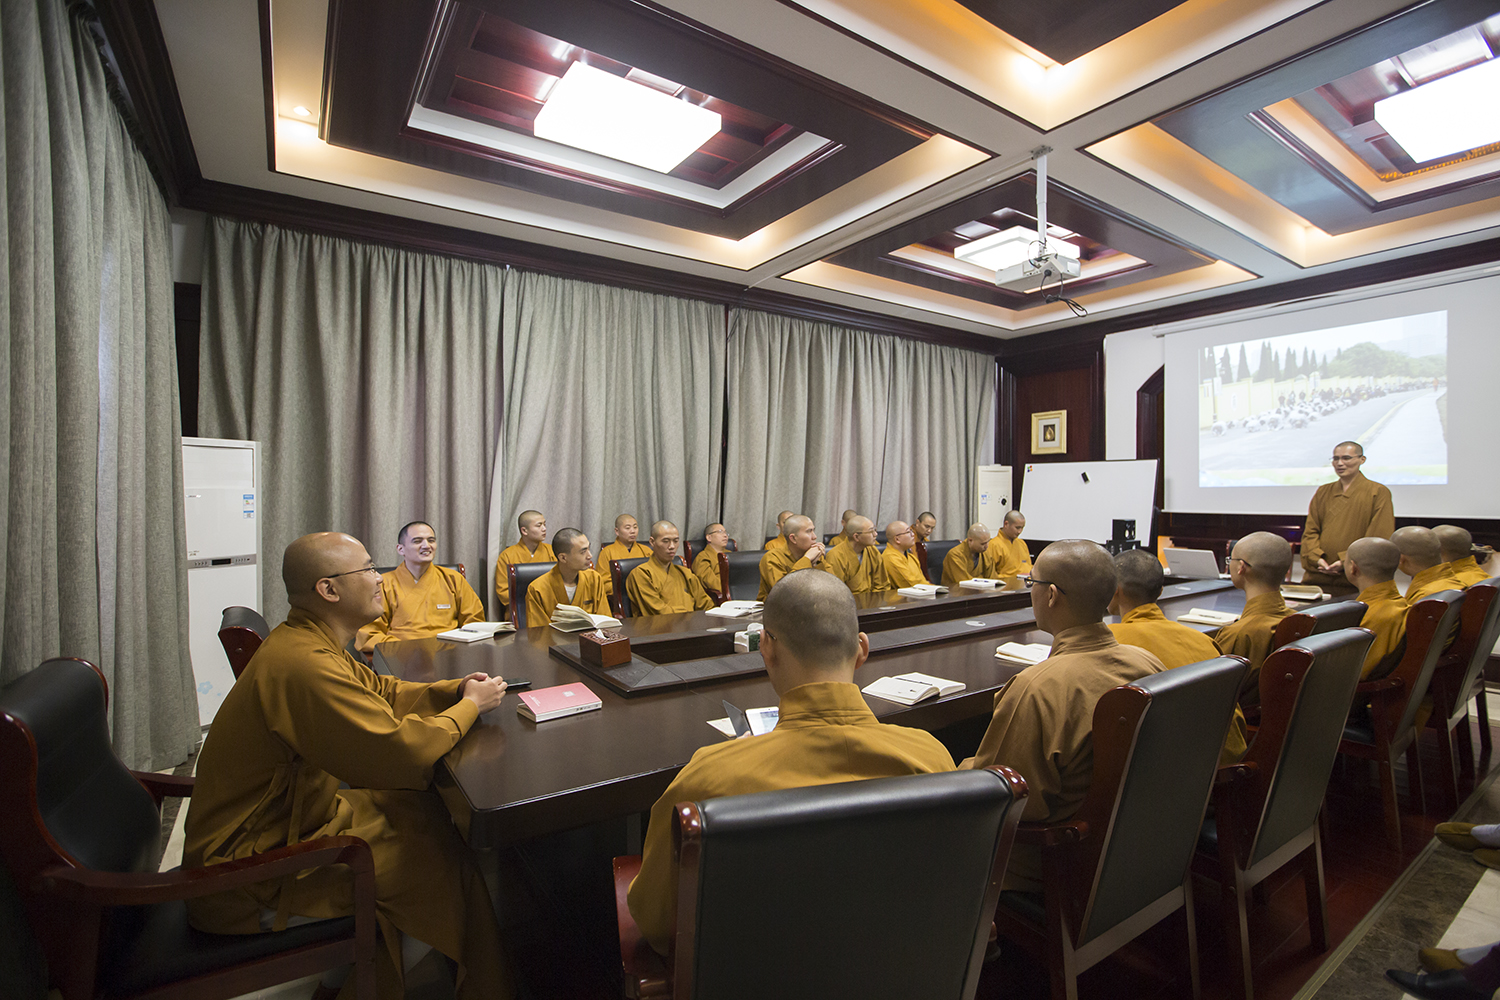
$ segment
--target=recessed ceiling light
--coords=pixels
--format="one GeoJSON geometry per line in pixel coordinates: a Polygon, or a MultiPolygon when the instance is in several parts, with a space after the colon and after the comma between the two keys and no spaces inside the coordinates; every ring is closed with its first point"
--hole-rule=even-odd
{"type": "MultiPolygon", "coordinates": [[[[1040,252],[1040,247],[1036,245],[1036,230],[1018,226],[972,241],[954,250],[954,256],[978,266],[997,271],[1019,264],[1040,252]]],[[[1048,239],[1046,246],[1048,251],[1077,260],[1081,253],[1077,246],[1055,239],[1048,239]]]]}
{"type": "Polygon", "coordinates": [[[1418,163],[1449,156],[1500,141],[1500,58],[1491,60],[1376,102],[1374,106],[1374,117],[1381,127],[1418,163]]]}
{"type": "Polygon", "coordinates": [[[294,113],[302,117],[311,117],[312,113],[309,109],[301,105],[297,105],[292,109],[294,113]]]}
{"type": "Polygon", "coordinates": [[[561,143],[665,173],[671,170],[721,129],[721,116],[717,113],[576,61],[556,84],[533,124],[536,137],[561,143]]]}

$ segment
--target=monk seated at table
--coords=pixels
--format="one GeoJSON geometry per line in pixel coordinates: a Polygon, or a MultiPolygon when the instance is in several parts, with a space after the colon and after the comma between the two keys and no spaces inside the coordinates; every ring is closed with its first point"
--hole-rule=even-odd
{"type": "Polygon", "coordinates": [[[882,554],[876,541],[876,531],[870,519],[856,514],[846,524],[848,543],[828,550],[821,562],[821,568],[843,581],[853,594],[869,594],[893,589],[887,581],[882,554]]]}
{"type": "Polygon", "coordinates": [[[1398,529],[1389,537],[1400,552],[1399,570],[1412,578],[1404,594],[1408,604],[1413,605],[1439,592],[1464,589],[1463,584],[1449,574],[1448,565],[1443,559],[1438,535],[1432,529],[1413,525],[1398,529]]]}
{"type": "Polygon", "coordinates": [[[760,651],[770,681],[779,696],[779,719],[773,731],[699,749],[652,807],[640,869],[628,892],[628,906],[645,939],[661,954],[669,951],[676,924],[677,872],[672,849],[672,810],[677,803],[739,794],[873,778],[953,770],[953,759],[940,742],[927,732],[878,722],[852,679],[869,653],[867,637],[859,631],[854,598],[841,582],[821,570],[799,570],[781,578],[766,598],[760,651]]]}
{"type": "Polygon", "coordinates": [[[613,586],[610,568],[610,561],[650,557],[651,553],[648,547],[638,542],[639,524],[634,516],[622,513],[616,517],[614,524],[615,532],[615,539],[601,549],[598,559],[598,568],[603,578],[606,596],[613,594],[613,586]]]}
{"type": "Polygon", "coordinates": [[[1379,679],[1396,667],[1398,649],[1403,649],[1406,617],[1410,607],[1406,599],[1400,594],[1394,581],[1394,575],[1399,563],[1400,551],[1393,542],[1379,538],[1363,538],[1351,543],[1342,562],[1346,577],[1359,591],[1357,599],[1368,607],[1360,625],[1374,632],[1375,636],[1362,669],[1361,679],[1379,679]]]}
{"type": "Polygon", "coordinates": [[[540,511],[526,510],[518,516],[519,541],[503,550],[497,560],[495,574],[495,590],[500,606],[508,607],[510,600],[508,566],[517,564],[555,561],[555,553],[545,540],[547,530],[545,517],[540,511]]]}
{"type": "Polygon", "coordinates": [[[531,583],[526,593],[526,620],[528,627],[538,627],[549,624],[553,612],[559,604],[568,604],[592,614],[610,615],[610,608],[601,573],[592,568],[593,559],[588,538],[578,529],[566,527],[556,533],[551,544],[558,562],[548,573],[531,583]]]}
{"type": "Polygon", "coordinates": [[[1446,572],[1461,584],[1465,589],[1488,578],[1489,574],[1479,566],[1475,556],[1472,536],[1470,532],[1456,525],[1437,525],[1433,530],[1439,540],[1442,558],[1446,564],[1446,572]]]}
{"type": "Polygon", "coordinates": [[[692,569],[710,596],[725,599],[728,595],[724,593],[719,556],[728,551],[729,536],[723,524],[717,522],[707,526],[705,533],[705,547],[693,558],[692,569]]]}
{"type": "Polygon", "coordinates": [[[1277,622],[1293,613],[1285,604],[1280,589],[1293,560],[1290,542],[1278,535],[1267,532],[1256,532],[1242,538],[1235,544],[1228,562],[1231,583],[1247,595],[1244,608],[1238,620],[1220,628],[1214,638],[1224,654],[1241,656],[1249,661],[1249,670],[1241,687],[1239,703],[1246,707],[1259,705],[1259,671],[1270,650],[1277,622]]]}
{"type": "Polygon", "coordinates": [[[882,558],[886,579],[890,589],[907,588],[928,583],[924,568],[915,551],[915,533],[906,522],[897,521],[889,523],[886,530],[887,540],[882,558]]]}
{"type": "Polygon", "coordinates": [[[382,575],[383,608],[379,618],[359,630],[355,644],[360,652],[369,654],[377,644],[394,639],[424,638],[484,619],[484,608],[479,598],[464,576],[457,571],[434,564],[438,536],[428,522],[416,521],[405,525],[398,533],[396,551],[403,561],[395,569],[382,575]]]}
{"type": "MultiPolygon", "coordinates": [[[[992,718],[975,755],[959,766],[973,769],[1002,763],[1020,772],[1029,792],[1023,821],[1053,824],[1075,816],[1087,793],[1093,772],[1092,720],[1096,702],[1106,691],[1164,670],[1160,660],[1141,648],[1120,644],[1103,621],[1118,584],[1112,558],[1101,546],[1085,540],[1063,540],[1049,545],[1036,560],[1031,585],[1031,601],[1037,627],[1055,638],[1049,658],[1016,674],[996,695],[992,718]]],[[[1003,882],[1007,890],[1042,892],[1040,847],[1017,843],[1003,882]]]]}
{"type": "Polygon", "coordinates": [[[988,527],[982,523],[976,523],[970,526],[966,538],[952,547],[944,558],[941,584],[951,588],[966,580],[978,577],[986,577],[990,568],[986,554],[991,538],[988,527]]]}
{"type": "Polygon", "coordinates": [[[650,536],[651,558],[633,569],[626,580],[626,589],[633,615],[655,615],[706,610],[714,606],[699,579],[675,560],[680,540],[679,531],[673,523],[662,520],[652,525],[650,536]]]}
{"type": "Polygon", "coordinates": [[[811,518],[804,515],[791,515],[783,521],[782,546],[776,547],[768,546],[759,563],[760,585],[756,600],[764,601],[775,584],[791,572],[819,566],[826,553],[825,547],[818,539],[815,525],[811,518]]]}
{"type": "MultiPolygon", "coordinates": [[[[345,834],[366,840],[374,857],[377,921],[382,940],[376,954],[376,994],[383,1000],[400,1000],[403,994],[403,947],[423,944],[458,963],[457,1000],[489,1000],[514,995],[490,897],[467,846],[455,828],[444,803],[430,788],[435,763],[458,743],[482,714],[500,706],[506,684],[483,673],[427,684],[378,675],[344,649],[358,629],[381,613],[381,581],[363,544],[348,535],[327,532],[302,537],[286,548],[282,572],[291,609],[285,622],[271,632],[226,696],[202,747],[187,816],[184,866],[190,868],[232,861],[315,838],[345,834]]],[[[200,930],[221,934],[250,934],[354,913],[353,882],[348,872],[330,868],[188,901],[190,923],[200,930]]]]}

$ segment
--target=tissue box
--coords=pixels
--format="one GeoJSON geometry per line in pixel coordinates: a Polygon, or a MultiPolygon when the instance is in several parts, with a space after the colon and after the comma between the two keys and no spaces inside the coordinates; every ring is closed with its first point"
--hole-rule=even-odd
{"type": "Polygon", "coordinates": [[[735,649],[740,652],[758,651],[763,625],[760,623],[751,623],[746,630],[735,634],[734,641],[735,649]]]}
{"type": "Polygon", "coordinates": [[[629,640],[617,632],[600,630],[581,633],[579,639],[579,657],[585,662],[603,668],[629,663],[632,657],[629,640]]]}

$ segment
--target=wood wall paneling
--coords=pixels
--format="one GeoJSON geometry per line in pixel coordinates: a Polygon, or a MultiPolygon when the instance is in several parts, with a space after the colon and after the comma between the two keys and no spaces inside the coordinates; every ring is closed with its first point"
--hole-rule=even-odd
{"type": "Polygon", "coordinates": [[[1023,481],[1026,464],[1103,460],[1104,456],[1104,368],[1102,338],[1075,340],[1054,344],[1053,348],[1020,353],[1004,353],[1000,358],[1001,371],[999,404],[1002,418],[997,429],[997,449],[1009,445],[1009,462],[1013,469],[1012,495],[1015,507],[1024,510],[1023,481]],[[1067,410],[1067,452],[1062,455],[1031,455],[1031,413],[1052,410],[1067,410]]]}
{"type": "Polygon", "coordinates": [[[200,361],[201,284],[174,283],[174,320],[181,423],[181,435],[185,437],[198,437],[198,408],[200,361]]]}

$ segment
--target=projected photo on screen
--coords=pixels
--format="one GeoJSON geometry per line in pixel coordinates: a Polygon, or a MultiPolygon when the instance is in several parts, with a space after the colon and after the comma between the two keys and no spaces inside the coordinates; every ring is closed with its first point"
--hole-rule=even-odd
{"type": "Polygon", "coordinates": [[[1361,472],[1385,485],[1447,483],[1447,312],[1439,311],[1265,339],[1204,347],[1199,353],[1199,486],[1208,487],[1318,485],[1335,479],[1329,462],[1333,447],[1344,439],[1360,442],[1368,458],[1361,472]]]}

